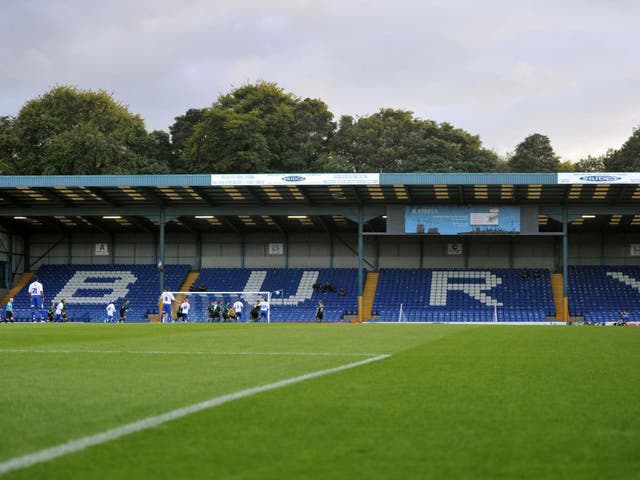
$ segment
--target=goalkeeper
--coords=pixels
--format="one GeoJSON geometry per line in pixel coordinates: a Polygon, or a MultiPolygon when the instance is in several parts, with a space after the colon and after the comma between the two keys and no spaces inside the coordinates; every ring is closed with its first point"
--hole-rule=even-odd
{"type": "Polygon", "coordinates": [[[216,304],[215,300],[212,300],[207,308],[209,323],[213,322],[215,320],[215,316],[216,304]]]}
{"type": "Polygon", "coordinates": [[[260,306],[260,302],[256,300],[256,303],[252,309],[250,313],[251,319],[253,322],[257,322],[259,318],[260,306]]]}
{"type": "Polygon", "coordinates": [[[322,300],[319,300],[316,310],[316,314],[315,318],[316,322],[322,322],[325,310],[325,307],[322,300]]]}

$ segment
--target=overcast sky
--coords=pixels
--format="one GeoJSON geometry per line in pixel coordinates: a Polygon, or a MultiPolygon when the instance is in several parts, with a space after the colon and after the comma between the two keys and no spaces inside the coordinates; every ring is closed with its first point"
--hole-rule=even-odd
{"type": "Polygon", "coordinates": [[[372,114],[384,107],[412,110],[417,117],[451,123],[481,137],[485,146],[503,155],[532,133],[548,135],[556,152],[565,160],[577,160],[589,154],[600,155],[610,148],[619,148],[640,124],[640,2],[635,0],[475,0],[106,0],[0,0],[0,115],[15,115],[26,101],[61,83],[106,92],[144,118],[148,129],[168,130],[174,118],[190,108],[209,106],[222,94],[246,83],[261,80],[274,82],[297,96],[323,99],[337,118],[345,114],[360,116],[372,114]]]}

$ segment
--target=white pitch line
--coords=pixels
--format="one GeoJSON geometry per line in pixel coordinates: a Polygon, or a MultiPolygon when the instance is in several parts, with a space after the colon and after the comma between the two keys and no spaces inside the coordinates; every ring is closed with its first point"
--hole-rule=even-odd
{"type": "Polygon", "coordinates": [[[354,368],[391,357],[385,354],[336,367],[313,372],[261,386],[251,388],[213,398],[202,402],[170,411],[156,416],[150,417],[96,434],[73,440],[29,454],[11,459],[0,463],[0,475],[54,459],[73,453],[144,430],[184,417],[197,412],[260,393],[280,388],[322,376],[354,368]]]}
{"type": "Polygon", "coordinates": [[[0,353],[31,353],[54,354],[115,354],[148,355],[204,355],[227,356],[342,356],[347,357],[352,356],[363,357],[361,356],[370,357],[381,355],[377,353],[362,353],[350,352],[346,353],[334,352],[253,352],[249,351],[243,352],[227,352],[205,351],[155,351],[133,350],[68,350],[46,349],[4,349],[0,348],[0,353]]]}

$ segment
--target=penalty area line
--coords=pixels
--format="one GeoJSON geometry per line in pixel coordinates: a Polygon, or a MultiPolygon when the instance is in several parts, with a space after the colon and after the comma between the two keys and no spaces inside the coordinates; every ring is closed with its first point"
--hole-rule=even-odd
{"type": "Polygon", "coordinates": [[[84,450],[90,447],[120,438],[127,435],[155,427],[180,418],[236,400],[323,376],[354,368],[388,358],[392,355],[384,354],[332,368],[321,370],[260,386],[254,387],[212,398],[208,400],[184,407],[169,411],[159,415],[146,418],[92,435],[73,440],[29,454],[17,457],[0,463],[0,475],[58,458],[66,455],[84,450]]]}

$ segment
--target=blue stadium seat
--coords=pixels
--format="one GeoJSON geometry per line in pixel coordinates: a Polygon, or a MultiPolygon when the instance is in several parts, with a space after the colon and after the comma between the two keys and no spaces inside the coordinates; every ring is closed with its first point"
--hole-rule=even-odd
{"type": "MultiPolygon", "coordinates": [[[[127,317],[128,322],[147,322],[146,311],[157,312],[159,293],[159,273],[155,265],[44,265],[36,273],[44,288],[46,309],[52,300],[58,301],[62,296],[66,297],[66,308],[70,321],[91,322],[101,322],[105,319],[107,300],[101,300],[104,295],[110,296],[114,291],[113,284],[121,279],[122,293],[115,301],[117,309],[126,298],[130,300],[131,309],[127,317]]],[[[178,290],[189,271],[189,265],[166,265],[164,272],[164,285],[171,290],[178,290]]],[[[21,321],[31,321],[30,299],[27,290],[29,281],[14,299],[16,318],[21,321]]]]}
{"type": "Polygon", "coordinates": [[[498,303],[497,312],[499,321],[545,321],[547,316],[554,316],[555,312],[549,270],[539,269],[539,278],[521,278],[521,269],[381,269],[373,309],[381,312],[379,321],[397,321],[401,303],[407,321],[450,322],[470,321],[477,322],[490,322],[494,320],[494,303],[498,303]]]}
{"type": "Polygon", "coordinates": [[[620,311],[624,309],[630,311],[630,320],[636,321],[640,307],[640,266],[569,266],[567,287],[568,288],[569,310],[572,316],[584,316],[585,321],[590,323],[611,322],[618,321],[620,317],[620,311]]]}
{"type": "Polygon", "coordinates": [[[264,291],[272,293],[271,321],[280,322],[310,322],[315,320],[315,310],[319,300],[323,300],[326,307],[324,321],[336,322],[347,321],[344,316],[357,311],[358,269],[328,269],[294,268],[286,269],[266,268],[262,269],[222,268],[204,268],[194,283],[197,287],[203,283],[207,291],[227,292],[248,291],[264,291]],[[311,287],[317,281],[323,284],[328,281],[334,286],[335,292],[316,292],[311,287]],[[343,287],[346,295],[339,295],[338,290],[343,287]]]}

